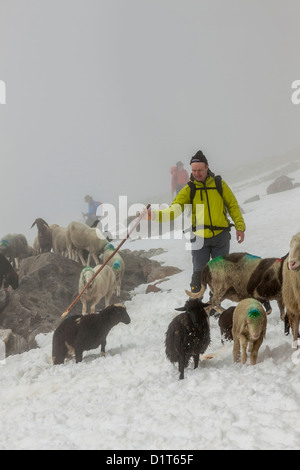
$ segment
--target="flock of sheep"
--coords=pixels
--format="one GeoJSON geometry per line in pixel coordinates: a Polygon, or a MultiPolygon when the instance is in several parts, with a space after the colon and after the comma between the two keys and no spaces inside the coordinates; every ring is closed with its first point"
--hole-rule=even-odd
{"type": "Polygon", "coordinates": [[[29,256],[36,255],[52,251],[61,255],[82,263],[83,267],[80,276],[78,286],[80,292],[90,279],[100,267],[98,258],[102,255],[103,263],[107,264],[85,291],[81,297],[83,315],[87,314],[87,304],[91,305],[90,312],[95,313],[96,305],[105,297],[105,307],[109,306],[113,294],[120,296],[122,282],[125,270],[125,264],[119,252],[114,254],[114,248],[97,228],[78,222],[71,222],[66,228],[58,225],[50,225],[41,218],[37,218],[30,228],[37,227],[38,233],[31,248],[28,243],[24,234],[8,234],[0,239],[0,286],[7,288],[10,284],[15,290],[18,286],[18,275],[15,269],[19,268],[21,260],[29,256]],[[91,268],[92,263],[97,265],[91,268]]]}
{"type": "Polygon", "coordinates": [[[221,313],[219,322],[222,338],[233,341],[233,360],[245,364],[247,360],[247,346],[250,353],[250,364],[256,364],[258,352],[266,333],[267,323],[267,317],[272,311],[270,304],[270,300],[277,300],[282,319],[285,323],[285,333],[288,334],[290,326],[292,328],[294,349],[298,347],[300,311],[300,232],[291,239],[289,253],[281,259],[273,258],[262,258],[245,253],[234,253],[211,260],[202,271],[201,289],[199,293],[186,292],[190,298],[183,307],[184,312],[176,317],[169,326],[166,337],[166,353],[171,362],[177,362],[180,374],[180,379],[184,378],[184,369],[187,365],[190,358],[194,359],[195,369],[198,365],[200,355],[205,352],[209,344],[209,316],[212,305],[221,313]],[[229,307],[226,311],[221,307],[221,303],[225,298],[238,303],[236,307],[229,307]],[[202,304],[202,298],[208,286],[210,290],[210,299],[209,304],[202,304]]]}
{"type": "MultiPolygon", "coordinates": [[[[180,310],[182,312],[174,318],[167,329],[165,343],[166,355],[171,362],[178,363],[179,379],[184,379],[184,371],[190,359],[194,358],[194,367],[198,367],[200,355],[204,354],[210,343],[209,315],[213,306],[220,314],[219,323],[222,339],[233,340],[233,358],[235,362],[247,363],[247,346],[250,353],[250,364],[256,364],[258,352],[266,333],[267,317],[271,312],[270,300],[276,300],[280,309],[281,317],[285,322],[285,331],[287,335],[291,326],[293,334],[293,347],[298,348],[298,337],[300,313],[300,234],[296,234],[291,240],[289,253],[281,259],[273,258],[262,258],[245,253],[234,253],[211,260],[202,271],[201,289],[199,293],[186,292],[190,298],[180,310]],[[226,310],[221,307],[221,303],[225,298],[239,304],[226,310]],[[201,301],[208,286],[210,290],[210,301],[206,304],[201,301]]],[[[15,279],[13,267],[18,268],[21,259],[31,255],[52,251],[82,263],[83,267],[79,281],[79,293],[81,291],[82,315],[66,318],[55,331],[53,337],[53,364],[63,363],[68,354],[75,353],[76,361],[81,362],[83,351],[96,348],[101,345],[101,352],[105,352],[106,337],[111,328],[121,322],[126,324],[130,323],[130,318],[123,304],[110,305],[113,292],[120,296],[121,285],[125,270],[124,260],[98,229],[90,227],[80,222],[71,222],[66,228],[55,225],[49,226],[43,219],[37,218],[31,226],[37,226],[38,232],[33,248],[29,247],[24,235],[7,235],[0,240],[0,280],[6,288],[15,279]],[[96,306],[104,296],[106,309],[95,316],[96,306]],[[105,265],[100,273],[99,257],[101,256],[105,265]],[[90,314],[87,314],[87,303],[91,303],[90,314]],[[92,261],[96,266],[90,267],[92,261]]]]}

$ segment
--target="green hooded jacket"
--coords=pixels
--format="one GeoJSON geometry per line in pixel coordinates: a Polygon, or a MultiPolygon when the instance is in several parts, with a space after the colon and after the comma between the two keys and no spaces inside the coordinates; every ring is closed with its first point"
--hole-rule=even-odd
{"type": "MultiPolygon", "coordinates": [[[[218,192],[214,177],[209,175],[204,183],[193,180],[196,190],[192,206],[192,224],[194,233],[198,236],[206,238],[210,238],[217,235],[230,226],[230,222],[227,215],[227,211],[232,219],[236,230],[245,231],[246,227],[242,214],[237,201],[233,193],[227,184],[222,179],[222,197],[218,192]]],[[[155,210],[155,221],[160,222],[167,222],[180,216],[184,210],[190,208],[191,200],[191,188],[187,184],[177,195],[170,206],[163,210],[155,210]]]]}

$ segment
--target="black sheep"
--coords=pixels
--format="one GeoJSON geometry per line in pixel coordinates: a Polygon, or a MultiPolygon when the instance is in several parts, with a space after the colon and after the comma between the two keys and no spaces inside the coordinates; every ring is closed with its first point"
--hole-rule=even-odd
{"type": "Polygon", "coordinates": [[[210,305],[203,302],[199,299],[191,299],[186,302],[185,306],[175,310],[185,312],[176,316],[169,325],[166,335],[165,346],[166,355],[172,363],[178,362],[178,367],[180,374],[179,379],[184,379],[184,370],[188,365],[190,358],[193,357],[194,361],[194,368],[197,368],[199,363],[199,356],[205,352],[210,343],[210,334],[209,317],[204,308],[210,305]]]}
{"type": "Polygon", "coordinates": [[[220,315],[218,323],[220,328],[221,333],[222,343],[224,343],[224,340],[229,341],[233,341],[232,329],[233,325],[233,314],[235,309],[235,305],[227,309],[220,315]]]}
{"type": "Polygon", "coordinates": [[[0,254],[0,287],[2,287],[3,281],[4,279],[4,288],[11,286],[14,290],[18,288],[19,282],[19,278],[17,273],[12,266],[6,257],[1,253],[0,254]]]}
{"type": "Polygon", "coordinates": [[[62,322],[54,332],[52,344],[52,359],[54,365],[62,364],[69,353],[75,352],[76,363],[81,362],[83,353],[85,351],[98,348],[101,344],[101,353],[105,355],[106,338],[110,330],[116,325],[121,322],[127,324],[131,321],[126,309],[123,305],[118,304],[107,307],[101,313],[85,315],[76,315],[68,317],[62,322]]]}

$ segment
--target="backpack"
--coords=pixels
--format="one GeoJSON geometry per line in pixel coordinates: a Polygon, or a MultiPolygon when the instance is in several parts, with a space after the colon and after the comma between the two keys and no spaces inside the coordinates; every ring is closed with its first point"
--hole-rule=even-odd
{"type": "MultiPolygon", "coordinates": [[[[209,176],[211,176],[215,179],[216,188],[207,188],[204,190],[212,190],[216,189],[222,198],[223,198],[222,178],[219,174],[215,176],[210,170],[209,172],[209,176]]],[[[190,188],[190,204],[192,205],[197,190],[203,190],[203,188],[196,188],[196,187],[193,181],[190,181],[187,183],[190,188]]],[[[231,224],[230,223],[228,227],[221,227],[210,225],[206,225],[205,226],[200,228],[209,228],[212,232],[220,230],[230,230],[233,225],[235,224],[231,224]]],[[[195,232],[198,228],[194,225],[192,225],[192,232],[195,232]]]]}
{"type": "MultiPolygon", "coordinates": [[[[223,197],[222,178],[220,175],[215,176],[214,173],[210,172],[210,176],[214,177],[216,186],[216,188],[205,188],[208,189],[217,189],[217,190],[221,197],[223,197]]],[[[196,187],[193,181],[190,181],[186,184],[188,184],[191,190],[190,195],[190,203],[193,204],[193,200],[195,196],[196,192],[196,190],[200,190],[203,188],[196,188],[196,187]]]]}

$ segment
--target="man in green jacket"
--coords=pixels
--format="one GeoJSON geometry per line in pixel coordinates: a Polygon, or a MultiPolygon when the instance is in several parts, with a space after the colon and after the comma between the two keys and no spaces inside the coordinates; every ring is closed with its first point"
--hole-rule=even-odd
{"type": "Polygon", "coordinates": [[[190,160],[192,173],[190,181],[178,194],[173,201],[171,206],[161,211],[150,211],[149,214],[152,220],[159,222],[169,221],[179,216],[188,205],[192,204],[192,230],[195,236],[192,243],[193,273],[191,283],[192,292],[199,292],[201,284],[201,272],[204,266],[209,262],[210,258],[228,254],[230,247],[230,223],[227,215],[227,211],[232,219],[236,230],[236,236],[238,243],[244,242],[245,223],[237,201],[233,193],[226,182],[217,177],[210,171],[207,159],[200,149],[190,160]]]}

